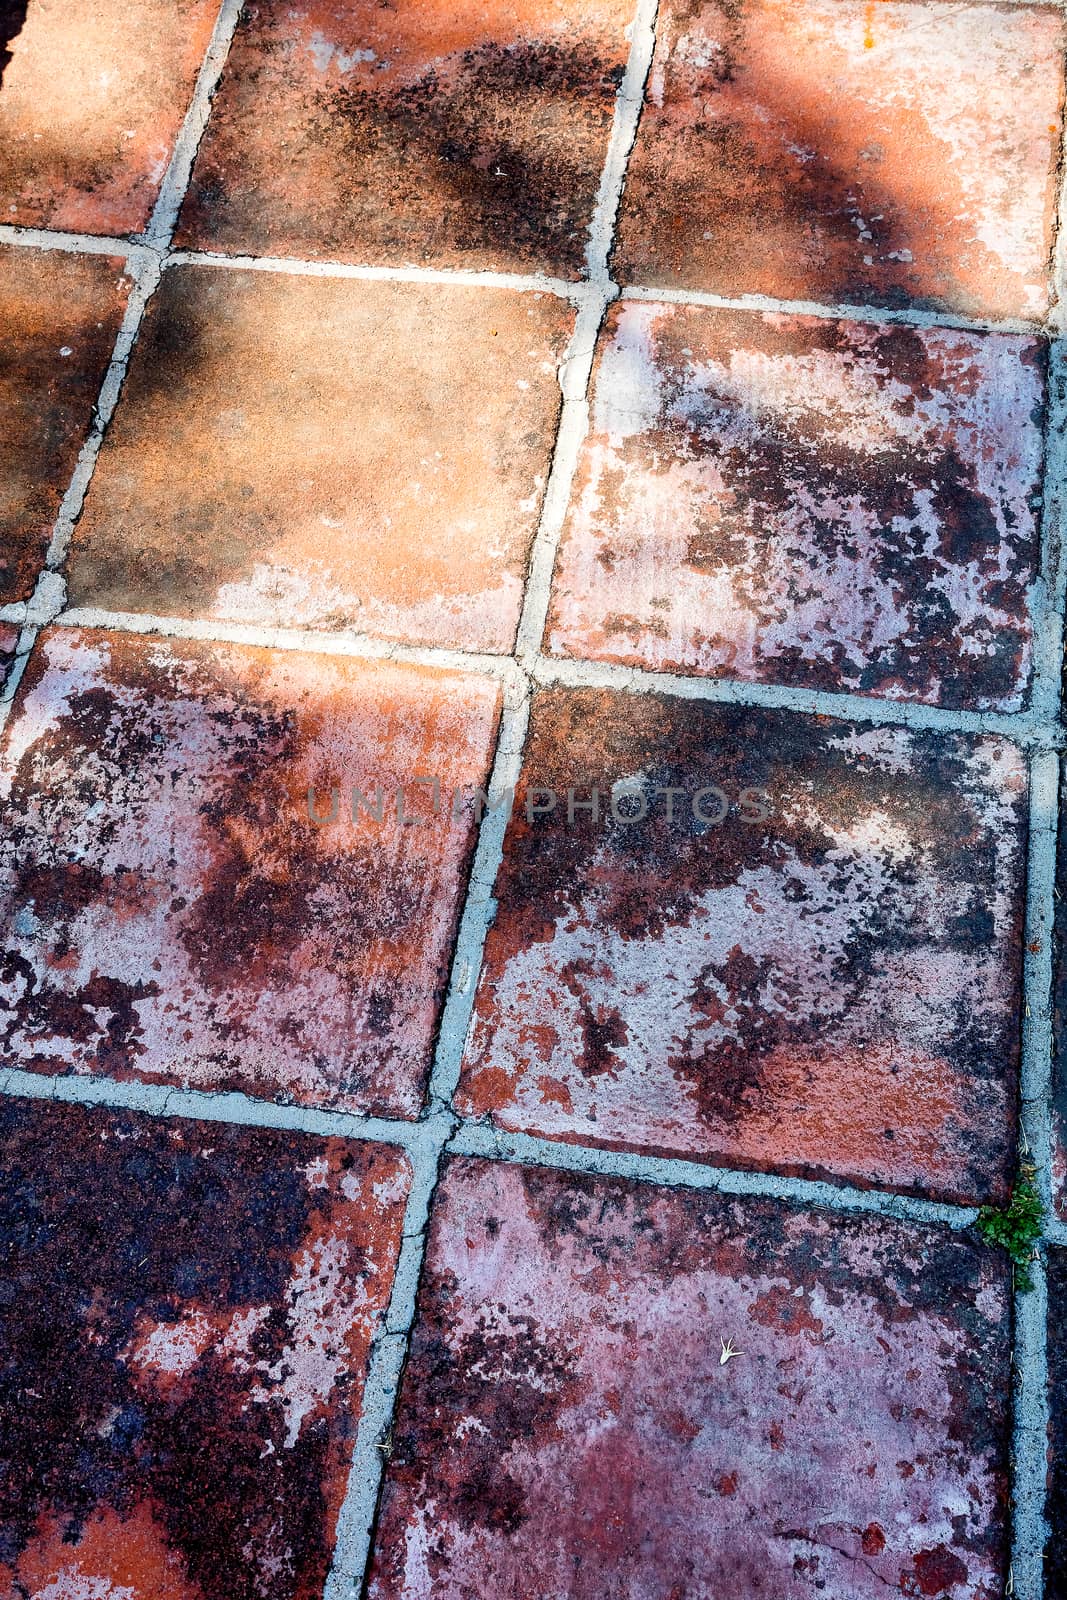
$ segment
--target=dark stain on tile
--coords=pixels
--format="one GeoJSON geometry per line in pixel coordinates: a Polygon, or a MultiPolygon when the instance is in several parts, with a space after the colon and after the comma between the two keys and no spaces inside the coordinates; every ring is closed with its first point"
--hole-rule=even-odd
{"type": "Polygon", "coordinates": [[[402,1226],[407,1161],[395,1150],[272,1130],[160,1122],[81,1108],[7,1102],[0,1106],[0,1141],[6,1178],[0,1205],[0,1573],[11,1596],[129,1594],[154,1600],[303,1600],[322,1591],[351,1451],[370,1344],[388,1298],[402,1226]]]}
{"type": "Polygon", "coordinates": [[[1002,741],[882,729],[641,695],[557,690],[537,696],[519,792],[495,892],[500,908],[489,933],[459,1102],[465,1112],[549,1136],[967,1197],[1004,1192],[1011,1166],[1023,897],[1025,764],[1020,751],[1002,741]],[[593,783],[638,785],[650,806],[643,822],[603,818],[566,820],[567,787],[586,798],[593,783]],[[560,795],[555,814],[527,819],[526,794],[544,785],[560,795]],[[721,788],[701,805],[720,825],[697,820],[692,796],[704,784],[721,788]],[[654,790],[677,789],[672,821],[654,790]]]}

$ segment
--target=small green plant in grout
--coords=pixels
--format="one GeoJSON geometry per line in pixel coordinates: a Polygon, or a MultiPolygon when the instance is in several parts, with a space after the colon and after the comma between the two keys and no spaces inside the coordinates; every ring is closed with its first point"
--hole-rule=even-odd
{"type": "Polygon", "coordinates": [[[1016,1282],[1025,1292],[1034,1288],[1029,1269],[1042,1228],[1043,1208],[1035,1183],[1036,1167],[1024,1162],[1006,1207],[998,1208],[987,1206],[982,1208],[975,1224],[976,1230],[984,1240],[1005,1249],[1016,1267],[1016,1282]]]}

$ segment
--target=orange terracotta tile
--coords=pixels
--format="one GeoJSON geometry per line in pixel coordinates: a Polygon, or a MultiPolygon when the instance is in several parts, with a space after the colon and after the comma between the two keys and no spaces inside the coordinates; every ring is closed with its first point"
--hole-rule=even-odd
{"type": "Polygon", "coordinates": [[[1054,7],[885,0],[666,0],[659,13],[656,56],[626,187],[616,270],[621,279],[729,293],[758,292],[780,297],[944,308],[967,314],[1040,317],[1048,307],[1047,274],[1054,219],[1062,98],[1062,20],[1054,7]]]}
{"type": "Polygon", "coordinates": [[[449,0],[353,0],[341,7],[327,0],[264,0],[244,13],[194,173],[179,231],[181,241],[226,251],[579,274],[607,146],[617,87],[626,63],[633,0],[477,0],[458,7],[449,0]]]}
{"type": "Polygon", "coordinates": [[[9,54],[0,85],[0,221],[64,230],[120,235],[141,230],[149,220],[219,9],[215,0],[18,0],[4,8],[4,34],[9,54]]]}
{"type": "Polygon", "coordinates": [[[573,323],[573,309],[553,296],[467,288],[188,268],[168,272],[150,311],[75,539],[71,571],[73,604],[263,624],[357,629],[402,640],[491,651],[510,650],[520,610],[523,577],[550,462],[559,404],[556,370],[573,323]]]}
{"type": "Polygon", "coordinates": [[[0,404],[4,417],[3,471],[0,475],[0,605],[29,597],[44,561],[54,521],[88,430],[102,379],[106,371],[130,286],[119,259],[0,247],[0,404]]]}
{"type": "Polygon", "coordinates": [[[0,848],[0,1057],[30,1070],[133,1077],[411,1117],[419,1111],[474,829],[471,806],[433,805],[433,788],[417,777],[437,778],[443,795],[484,782],[495,734],[499,692],[489,679],[318,656],[57,628],[43,637],[20,684],[0,777],[7,826],[0,848]],[[352,815],[351,786],[358,785],[381,815],[352,815]],[[403,786],[404,816],[398,816],[395,787],[403,786]]]}

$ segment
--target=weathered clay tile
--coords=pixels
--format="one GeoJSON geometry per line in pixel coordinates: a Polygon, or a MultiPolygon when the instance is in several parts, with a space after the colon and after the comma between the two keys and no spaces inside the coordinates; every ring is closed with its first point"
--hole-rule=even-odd
{"type": "Polygon", "coordinates": [[[3,464],[0,473],[0,605],[28,598],[43,564],[55,518],[88,430],[101,381],[108,365],[129,288],[122,260],[0,246],[0,405],[4,418],[3,464]]]}
{"type": "Polygon", "coordinates": [[[218,0],[7,0],[0,17],[0,222],[117,236],[134,233],[146,226],[187,108],[218,12],[218,0]]]}
{"type": "Polygon", "coordinates": [[[1044,379],[1042,346],[1023,338],[623,301],[610,313],[597,361],[592,427],[584,449],[555,581],[549,636],[552,651],[674,670],[987,709],[1021,709],[1031,661],[1030,591],[1038,561],[1044,379]]]}
{"type": "Polygon", "coordinates": [[[875,1600],[886,1593],[990,1600],[1004,1592],[1010,1309],[1003,1262],[958,1235],[889,1221],[799,1214],[769,1201],[746,1202],[511,1166],[449,1163],[434,1217],[412,1349],[394,1432],[369,1593],[373,1600],[496,1600],[502,1596],[567,1596],[569,1600],[695,1600],[820,1595],[826,1600],[875,1600]],[[739,1353],[722,1362],[726,1341],[739,1353]]]}
{"type": "Polygon", "coordinates": [[[404,1115],[419,1109],[473,832],[472,805],[452,804],[455,787],[484,783],[498,716],[498,689],[489,680],[452,673],[250,648],[58,629],[43,637],[20,687],[0,774],[4,826],[0,852],[0,1054],[5,1062],[40,1071],[135,1077],[404,1115]]]}
{"type": "Polygon", "coordinates": [[[305,1600],[322,1593],[349,1464],[370,1346],[387,1304],[402,1230],[408,1164],[396,1150],[271,1130],[159,1122],[79,1108],[0,1102],[0,1141],[5,1179],[0,1200],[0,1444],[4,1489],[0,1502],[0,1581],[6,1594],[32,1600],[305,1600]]]}
{"type": "Polygon", "coordinates": [[[460,7],[437,0],[354,0],[343,7],[320,0],[267,0],[244,12],[182,215],[180,241],[231,251],[580,275],[616,98],[626,60],[633,0],[482,0],[460,7]]]}
{"type": "Polygon", "coordinates": [[[828,1175],[961,1199],[1004,1192],[1012,1161],[1023,896],[1026,776],[1023,752],[999,739],[881,728],[647,695],[551,690],[536,698],[523,774],[506,840],[458,1103],[465,1112],[547,1137],[810,1175],[828,1175]],[[597,821],[588,809],[594,784],[599,789],[597,821]]]}
{"type": "Polygon", "coordinates": [[[350,627],[412,642],[509,651],[520,611],[523,576],[551,457],[560,397],[556,371],[574,320],[571,307],[551,295],[190,268],[168,272],[151,308],[76,536],[70,577],[73,604],[286,626],[350,627]]]}
{"type": "Polygon", "coordinates": [[[871,0],[667,0],[659,9],[656,54],[626,188],[615,271],[620,279],[728,293],[757,292],[788,298],[921,306],[976,315],[1040,317],[1047,310],[1062,105],[1062,23],[1056,7],[871,0]]]}

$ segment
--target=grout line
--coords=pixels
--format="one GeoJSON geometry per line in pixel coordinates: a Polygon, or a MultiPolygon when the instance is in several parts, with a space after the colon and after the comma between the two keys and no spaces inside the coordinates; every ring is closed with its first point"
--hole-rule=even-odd
{"type": "Polygon", "coordinates": [[[124,380],[127,366],[147,304],[159,281],[160,265],[156,256],[137,262],[131,257],[128,267],[133,278],[133,285],[106,374],[101,385],[89,434],[81,450],[71,479],[61,504],[46,556],[46,568],[55,572],[65,562],[74,528],[81,513],[105,434],[116,406],[124,380]]]}
{"type": "Polygon", "coordinates": [[[1055,337],[1055,329],[1043,320],[1018,318],[994,319],[970,318],[961,314],[918,309],[896,309],[862,304],[784,299],[758,294],[721,295],[713,292],[646,285],[626,285],[620,293],[624,300],[649,301],[746,312],[815,317],[824,319],[876,324],[892,324],[923,328],[941,328],[982,333],[1019,334],[1034,337],[1055,337]]]}
{"type": "MultiPolygon", "coordinates": [[[[1032,1162],[1045,1213],[1046,1237],[1052,1217],[1052,1103],[1055,1044],[1054,1017],[1056,886],[1061,779],[1059,755],[1046,751],[1032,757],[1022,987],[1023,1007],[1019,1097],[1020,1154],[1032,1162]]],[[[1048,1298],[1045,1255],[1039,1250],[1031,1266],[1032,1289],[1015,1291],[1012,1349],[1011,1552],[1011,1591],[1016,1600],[1041,1600],[1045,1590],[1044,1558],[1050,1532],[1047,1514],[1049,1485],[1048,1298]]],[[[1064,604],[1067,580],[1064,533],[1064,486],[1067,475],[1067,369],[1062,344],[1054,338],[1048,350],[1040,576],[1034,606],[1034,685],[1031,703],[1034,714],[1059,720],[1062,706],[1064,604]]],[[[1065,176],[1067,125],[1061,127],[1056,222],[1049,276],[1049,323],[1062,321],[1064,271],[1067,260],[1067,180],[1065,176]]],[[[1061,90],[1065,86],[1061,50],[1061,90]]]]}
{"type": "Polygon", "coordinates": [[[55,626],[95,629],[218,643],[229,643],[281,650],[394,662],[474,673],[495,677],[510,685],[525,684],[525,679],[511,656],[472,652],[444,647],[411,645],[354,631],[323,631],[110,611],[92,607],[66,608],[48,620],[55,626]]]}
{"type": "Polygon", "coordinates": [[[242,0],[222,0],[210,41],[148,225],[142,237],[143,242],[158,250],[168,251],[177,225],[180,207],[190,182],[194,160],[208,120],[213,96],[222,73],[241,10],[242,0]]]}
{"type": "Polygon", "coordinates": [[[874,1214],[959,1230],[968,1227],[977,1216],[976,1208],[925,1200],[885,1191],[703,1164],[682,1158],[660,1157],[562,1142],[498,1129],[488,1122],[461,1122],[447,1143],[447,1153],[576,1172],[747,1197],[769,1198],[793,1204],[856,1214],[874,1214]]]}
{"type": "Polygon", "coordinates": [[[1067,732],[1053,714],[1043,718],[1024,712],[988,712],[947,709],[917,702],[892,700],[843,692],[801,689],[722,678],[704,678],[652,672],[645,669],[577,659],[551,658],[540,654],[532,665],[531,674],[538,686],[577,688],[608,688],[632,694],[656,693],[694,700],[909,727],[914,729],[999,735],[1024,745],[1060,748],[1067,738],[1067,732]]]}
{"type": "MultiPolygon", "coordinates": [[[[849,1214],[877,1214],[960,1230],[970,1225],[977,1213],[973,1206],[929,1200],[875,1188],[707,1164],[683,1158],[663,1157],[564,1142],[498,1129],[484,1120],[464,1119],[440,1105],[417,1121],[258,1099],[243,1092],[213,1092],[138,1080],[123,1081],[81,1074],[51,1075],[13,1068],[0,1073],[0,1097],[46,1101],[155,1117],[218,1123],[242,1127],[284,1129],[311,1136],[349,1138],[403,1149],[419,1161],[447,1153],[499,1162],[535,1165],[687,1190],[712,1190],[741,1197],[767,1198],[849,1214]]],[[[1067,1227],[1059,1223],[1052,1242],[1067,1242],[1067,1227]]]]}
{"type": "Polygon", "coordinates": [[[185,266],[264,272],[287,275],[509,290],[516,292],[549,294],[579,304],[590,296],[590,285],[584,280],[564,280],[540,274],[516,274],[498,271],[362,264],[328,260],[318,261],[295,258],[229,255],[193,250],[178,250],[168,257],[166,267],[185,266]]]}
{"type": "Polygon", "coordinates": [[[130,1111],[150,1116],[216,1122],[240,1126],[284,1129],[318,1136],[355,1138],[417,1150],[437,1136],[433,1119],[411,1121],[259,1099],[242,1092],[219,1092],[169,1086],[164,1083],[139,1080],[125,1081],[81,1074],[47,1075],[21,1069],[9,1069],[0,1076],[0,1095],[130,1111]]]}
{"type": "MultiPolygon", "coordinates": [[[[839,691],[798,689],[788,686],[651,671],[607,662],[533,655],[521,664],[513,657],[440,646],[407,644],[352,630],[303,629],[65,606],[58,590],[55,602],[32,618],[40,625],[86,628],[406,663],[493,676],[517,689],[533,681],[538,687],[603,688],[631,694],[649,694],[883,725],[1003,737],[1025,747],[1057,749],[1067,744],[1067,730],[1053,713],[1043,718],[1031,712],[969,711],[839,691]]],[[[12,605],[10,621],[21,623],[28,619],[25,603],[12,605]]]]}
{"type": "Polygon", "coordinates": [[[0,223],[0,244],[58,252],[126,257],[151,248],[126,237],[103,236],[34,228],[0,223]]]}
{"type": "MultiPolygon", "coordinates": [[[[1053,1044],[1052,1004],[1054,900],[1059,792],[1059,758],[1053,752],[1035,754],[1031,770],[1023,992],[1025,998],[1020,1083],[1020,1125],[1022,1150],[1037,1167],[1037,1182],[1046,1208],[1050,1207],[1051,1157],[1050,1097],[1053,1044]]],[[[1012,1568],[1016,1600],[1040,1600],[1043,1587],[1043,1553],[1049,1530],[1045,1515],[1047,1466],[1046,1457],[1048,1414],[1045,1318],[1047,1313],[1043,1263],[1034,1262],[1032,1291],[1016,1291],[1013,1352],[1012,1568]]]]}
{"type": "Polygon", "coordinates": [[[1051,1220],[1047,1221],[1045,1229],[1045,1241],[1048,1245],[1059,1249],[1067,1247],[1067,1224],[1054,1216],[1051,1220]]]}
{"type": "MultiPolygon", "coordinates": [[[[492,893],[503,856],[504,838],[510,814],[508,803],[484,810],[452,965],[429,1088],[430,1105],[450,1109],[459,1077],[486,937],[497,907],[492,893]]],[[[518,782],[529,718],[529,695],[519,706],[503,711],[496,755],[486,791],[491,799],[511,794],[518,782]]]]}
{"type": "Polygon", "coordinates": [[[324,1600],[351,1600],[361,1587],[370,1558],[381,1482],[384,1476],[388,1446],[415,1313],[432,1202],[439,1175],[443,1137],[435,1145],[414,1157],[412,1186],[405,1211],[404,1234],[383,1328],[374,1342],[359,1411],[359,1419],[345,1496],[338,1518],[332,1563],[324,1591],[324,1600]]]}

